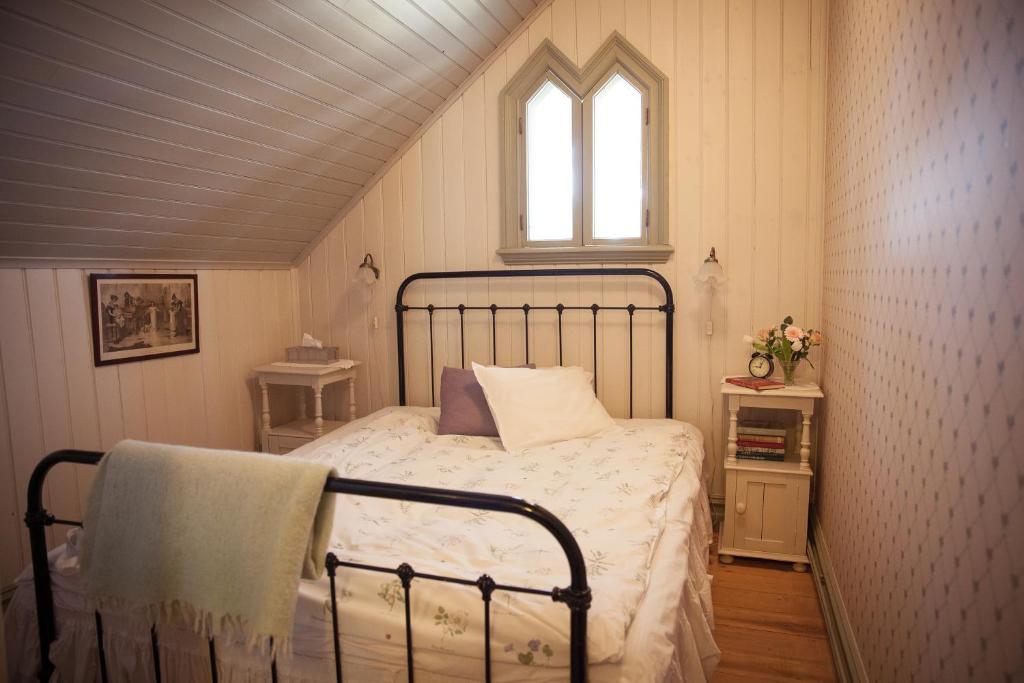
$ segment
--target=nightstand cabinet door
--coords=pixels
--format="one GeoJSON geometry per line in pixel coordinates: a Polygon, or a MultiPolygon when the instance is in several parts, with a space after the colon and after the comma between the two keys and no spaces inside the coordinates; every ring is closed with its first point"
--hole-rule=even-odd
{"type": "Polygon", "coordinates": [[[734,478],[735,486],[732,509],[727,512],[734,518],[734,548],[785,555],[803,555],[806,544],[806,517],[809,477],[757,471],[737,471],[734,478]]]}

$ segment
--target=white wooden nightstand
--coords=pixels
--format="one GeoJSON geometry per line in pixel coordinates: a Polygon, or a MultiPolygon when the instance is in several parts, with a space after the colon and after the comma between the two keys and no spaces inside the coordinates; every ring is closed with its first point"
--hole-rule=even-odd
{"type": "Polygon", "coordinates": [[[262,395],[261,452],[276,454],[285,454],[345,424],[345,421],[323,420],[322,393],[325,386],[342,381],[348,381],[348,412],[350,421],[356,419],[355,382],[359,361],[354,361],[353,366],[348,368],[328,365],[296,364],[282,365],[268,364],[254,368],[262,395]],[[300,418],[288,423],[275,426],[271,425],[268,386],[272,384],[296,386],[300,387],[300,418]],[[312,390],[314,402],[314,413],[312,418],[308,418],[304,389],[308,387],[312,390]]]}
{"type": "Polygon", "coordinates": [[[811,424],[816,400],[824,396],[817,384],[809,383],[758,392],[722,381],[721,394],[727,398],[729,419],[727,448],[725,457],[726,495],[723,530],[718,549],[721,563],[729,563],[737,556],[792,562],[795,570],[804,572],[808,567],[807,546],[808,512],[812,471],[810,464],[811,424]],[[740,408],[763,408],[801,411],[802,417],[799,430],[799,450],[790,447],[783,462],[737,459],[737,429],[740,408]]]}

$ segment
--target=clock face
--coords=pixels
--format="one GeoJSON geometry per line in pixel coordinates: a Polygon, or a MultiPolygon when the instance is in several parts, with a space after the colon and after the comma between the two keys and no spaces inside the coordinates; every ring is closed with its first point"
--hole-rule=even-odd
{"type": "Polygon", "coordinates": [[[751,375],[758,378],[765,378],[772,374],[774,368],[770,359],[762,355],[756,355],[749,360],[748,369],[751,375]]]}

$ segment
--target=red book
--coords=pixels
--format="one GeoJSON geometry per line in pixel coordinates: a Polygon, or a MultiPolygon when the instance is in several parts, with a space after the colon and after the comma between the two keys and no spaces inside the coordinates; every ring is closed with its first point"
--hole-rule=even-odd
{"type": "Polygon", "coordinates": [[[773,380],[750,377],[729,377],[724,381],[739,386],[757,391],[782,388],[785,386],[784,383],[773,380]]]}

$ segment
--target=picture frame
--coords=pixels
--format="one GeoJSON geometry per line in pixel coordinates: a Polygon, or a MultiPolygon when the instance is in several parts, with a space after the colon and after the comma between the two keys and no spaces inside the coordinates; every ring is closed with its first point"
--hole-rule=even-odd
{"type": "Polygon", "coordinates": [[[89,278],[89,296],[91,316],[94,365],[99,366],[199,353],[199,319],[198,278],[196,274],[178,273],[90,273],[89,278]]]}

